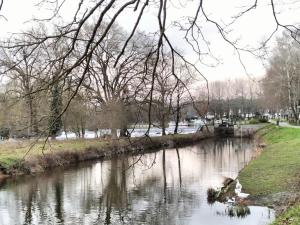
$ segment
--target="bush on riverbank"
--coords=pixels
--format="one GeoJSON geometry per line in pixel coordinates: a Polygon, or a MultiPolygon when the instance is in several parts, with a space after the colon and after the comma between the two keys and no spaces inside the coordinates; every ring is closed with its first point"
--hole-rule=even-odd
{"type": "Polygon", "coordinates": [[[249,124],[259,124],[259,121],[257,119],[253,118],[249,120],[249,124]]]}

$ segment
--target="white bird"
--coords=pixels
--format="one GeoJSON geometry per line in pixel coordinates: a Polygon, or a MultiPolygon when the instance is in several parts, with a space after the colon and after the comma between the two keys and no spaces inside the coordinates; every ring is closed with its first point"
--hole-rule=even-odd
{"type": "Polygon", "coordinates": [[[232,200],[230,197],[227,201],[227,203],[232,204],[236,203],[235,202],[235,198],[233,196],[232,200]]]}
{"type": "Polygon", "coordinates": [[[237,178],[235,192],[239,198],[247,198],[249,195],[250,194],[242,193],[242,186],[237,178]]]}
{"type": "Polygon", "coordinates": [[[250,195],[246,193],[240,193],[239,192],[238,197],[244,199],[242,198],[246,198],[250,195]]]}
{"type": "Polygon", "coordinates": [[[235,192],[238,196],[239,192],[240,194],[242,190],[242,185],[240,183],[238,179],[236,181],[236,185],[235,192]]]}

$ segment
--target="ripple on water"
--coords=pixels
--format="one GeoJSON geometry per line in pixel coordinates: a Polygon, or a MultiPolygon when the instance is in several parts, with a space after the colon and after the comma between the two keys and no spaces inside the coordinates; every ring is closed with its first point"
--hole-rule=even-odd
{"type": "Polygon", "coordinates": [[[217,141],[208,140],[193,146],[176,149],[165,150],[140,156],[131,156],[102,162],[84,163],[75,168],[64,170],[57,169],[52,172],[36,177],[22,177],[14,181],[7,181],[0,190],[0,225],[19,224],[117,224],[197,225],[266,225],[274,219],[274,211],[264,207],[249,206],[249,210],[232,209],[230,205],[217,202],[213,204],[207,203],[207,188],[220,186],[225,176],[235,178],[240,170],[249,162],[253,154],[254,145],[250,140],[231,139],[224,139],[217,141]]]}

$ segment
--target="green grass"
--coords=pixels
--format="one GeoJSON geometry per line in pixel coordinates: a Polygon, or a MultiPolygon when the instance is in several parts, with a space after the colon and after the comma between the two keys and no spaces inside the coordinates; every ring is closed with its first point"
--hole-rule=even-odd
{"type": "Polygon", "coordinates": [[[11,142],[5,141],[0,144],[0,166],[7,168],[12,166],[21,160],[34,156],[42,155],[44,151],[45,154],[50,153],[54,153],[64,151],[83,151],[90,147],[98,147],[104,146],[109,144],[109,142],[104,140],[99,140],[94,139],[90,140],[76,140],[54,141],[46,142],[46,146],[44,141],[40,141],[36,142],[34,141],[22,140],[15,142],[11,142]]]}
{"type": "Polygon", "coordinates": [[[272,225],[299,225],[300,223],[300,205],[296,205],[288,210],[276,219],[272,225]]]}
{"type": "Polygon", "coordinates": [[[272,194],[278,192],[298,190],[299,188],[300,160],[300,129],[290,128],[286,128],[271,126],[269,126],[259,131],[267,145],[267,147],[258,158],[250,162],[248,166],[242,170],[239,176],[245,190],[247,192],[255,196],[272,194]]]}
{"type": "MultiPolygon", "coordinates": [[[[243,186],[244,191],[251,194],[254,197],[265,196],[282,192],[299,192],[300,188],[299,182],[300,178],[300,129],[294,128],[275,127],[274,124],[260,130],[259,133],[267,146],[257,158],[249,163],[249,165],[241,171],[239,178],[243,186]]],[[[288,225],[300,224],[300,206],[295,206],[279,217],[272,225],[277,225],[290,224],[288,225]]]]}

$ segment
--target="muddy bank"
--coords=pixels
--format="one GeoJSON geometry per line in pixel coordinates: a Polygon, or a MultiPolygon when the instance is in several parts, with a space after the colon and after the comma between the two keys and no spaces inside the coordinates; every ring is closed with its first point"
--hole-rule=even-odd
{"type": "Polygon", "coordinates": [[[212,132],[204,132],[197,134],[191,134],[171,135],[160,137],[149,137],[126,139],[122,139],[112,140],[104,145],[103,145],[99,139],[99,146],[91,146],[81,150],[66,149],[59,152],[49,153],[42,155],[31,155],[9,167],[4,167],[0,165],[0,179],[6,178],[12,176],[28,174],[32,175],[46,171],[52,168],[66,166],[85,161],[99,159],[101,160],[110,159],[117,156],[127,154],[142,154],[147,152],[156,151],[163,148],[167,148],[180,147],[196,143],[202,140],[215,137],[212,132]]]}
{"type": "Polygon", "coordinates": [[[252,205],[263,206],[264,206],[275,209],[276,215],[280,215],[281,214],[291,207],[300,202],[300,192],[277,192],[279,193],[268,194],[270,195],[254,196],[250,196],[248,199],[248,203],[252,205]]]}

